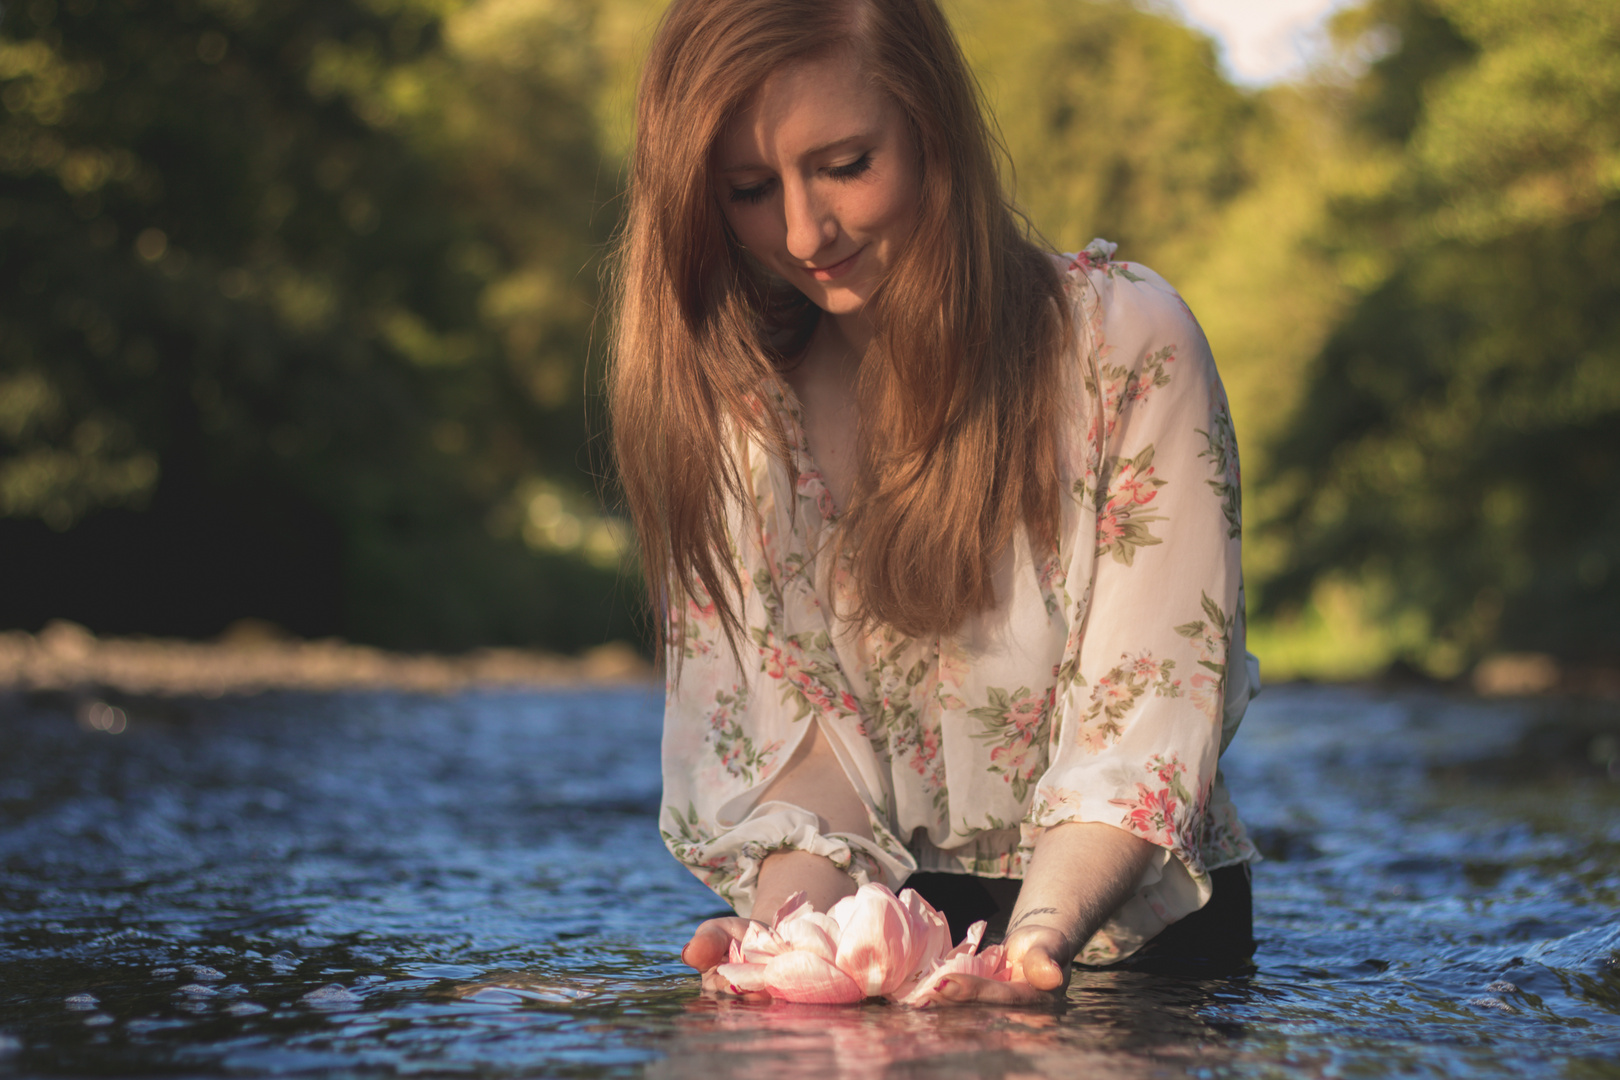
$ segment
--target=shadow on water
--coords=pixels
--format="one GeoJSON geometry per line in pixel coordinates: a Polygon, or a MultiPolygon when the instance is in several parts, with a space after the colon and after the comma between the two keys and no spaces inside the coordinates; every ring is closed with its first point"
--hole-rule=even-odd
{"type": "Polygon", "coordinates": [[[54,696],[0,697],[0,1077],[341,1075],[803,1077],[1620,1076],[1620,716],[1612,703],[1481,703],[1414,691],[1391,695],[1323,688],[1275,688],[1257,700],[1225,766],[1267,859],[1255,872],[1260,949],[1254,971],[1224,977],[1088,971],[1078,974],[1062,1013],[763,1006],[705,1001],[676,955],[686,933],[715,901],[665,854],[656,833],[658,698],[645,691],[454,695],[274,695],[207,701],[107,701],[54,696]]]}

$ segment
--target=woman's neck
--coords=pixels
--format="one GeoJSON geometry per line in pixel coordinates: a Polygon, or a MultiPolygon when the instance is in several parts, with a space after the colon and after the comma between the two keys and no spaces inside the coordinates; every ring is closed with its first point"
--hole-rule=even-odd
{"type": "Polygon", "coordinates": [[[821,319],[818,329],[825,336],[822,346],[830,351],[842,352],[853,358],[858,368],[859,359],[864,355],[874,334],[874,328],[864,310],[843,314],[830,314],[821,319]]]}

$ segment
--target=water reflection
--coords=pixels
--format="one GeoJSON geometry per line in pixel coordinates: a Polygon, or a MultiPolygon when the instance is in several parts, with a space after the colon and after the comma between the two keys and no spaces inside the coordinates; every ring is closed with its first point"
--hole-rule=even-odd
{"type": "Polygon", "coordinates": [[[919,1010],[880,1005],[858,1008],[783,1004],[755,1005],[698,998],[690,1002],[675,1027],[678,1046],[646,1071],[650,1078],[757,1077],[761,1061],[769,1061],[771,1076],[863,1080],[909,1076],[1023,1078],[1083,1075],[1100,1078],[1186,1075],[1190,1066],[1207,1067],[1236,1060],[1244,1026],[1206,1019],[1202,1010],[1219,999],[1237,1003],[1247,997],[1246,979],[1190,980],[1125,973],[1081,973],[1071,991],[1071,1005],[1058,1012],[979,1009],[919,1010]]]}

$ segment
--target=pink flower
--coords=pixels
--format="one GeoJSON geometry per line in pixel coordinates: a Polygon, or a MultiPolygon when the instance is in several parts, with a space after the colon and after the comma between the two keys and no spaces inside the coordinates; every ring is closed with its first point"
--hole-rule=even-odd
{"type": "Polygon", "coordinates": [[[832,518],[836,513],[836,508],[829,490],[824,484],[816,494],[816,504],[819,512],[826,518],[832,518]]]}
{"type": "Polygon", "coordinates": [[[1145,785],[1138,783],[1139,798],[1126,817],[1129,828],[1148,838],[1162,832],[1168,835],[1176,808],[1176,800],[1167,787],[1156,792],[1150,791],[1145,785]]]}
{"type": "Polygon", "coordinates": [[[1099,679],[1093,690],[1091,697],[1094,702],[1105,705],[1131,701],[1135,697],[1129,684],[1116,681],[1105,676],[1099,679]]]}
{"type": "Polygon", "coordinates": [[[1023,739],[1027,740],[1032,739],[1045,712],[1048,697],[1044,694],[1034,694],[1021,698],[1013,703],[1009,712],[1009,721],[1023,739]]]}
{"type": "Polygon", "coordinates": [[[855,1003],[876,995],[914,1004],[941,974],[961,972],[1005,980],[1011,977],[998,946],[976,954],[985,924],[975,923],[963,944],[952,949],[946,919],[912,890],[903,890],[897,898],[886,886],[869,883],[822,914],[811,909],[801,891],[789,899],[778,912],[771,926],[752,924],[742,941],[732,943],[729,963],[718,966],[717,973],[734,993],[765,992],[782,1001],[821,1004],[855,1003]]]}
{"type": "Polygon", "coordinates": [[[918,1004],[935,987],[942,976],[959,973],[1000,981],[1012,981],[1011,972],[1006,964],[1004,948],[999,945],[978,949],[986,925],[981,921],[973,924],[961,945],[952,950],[924,977],[918,980],[913,990],[900,1000],[900,1004],[918,1004]]]}
{"type": "Polygon", "coordinates": [[[1010,746],[998,746],[991,751],[990,758],[992,765],[1004,773],[1003,780],[1010,784],[1015,777],[1022,775],[1024,769],[1031,756],[1030,747],[1026,742],[1015,748],[1010,746]]]}
{"type": "Polygon", "coordinates": [[[1155,470],[1152,466],[1139,474],[1134,466],[1127,466],[1122,468],[1113,484],[1108,504],[1110,508],[1129,504],[1144,505],[1152,500],[1157,494],[1157,490],[1149,481],[1155,470]]]}

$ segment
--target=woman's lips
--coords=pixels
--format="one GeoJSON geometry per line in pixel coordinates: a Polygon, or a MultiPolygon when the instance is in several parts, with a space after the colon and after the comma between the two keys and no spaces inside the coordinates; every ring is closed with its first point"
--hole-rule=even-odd
{"type": "Polygon", "coordinates": [[[857,260],[864,250],[863,247],[844,260],[825,267],[806,267],[805,270],[813,280],[824,282],[832,281],[842,277],[852,270],[857,260]]]}

